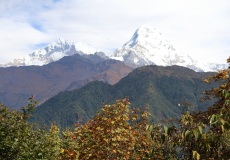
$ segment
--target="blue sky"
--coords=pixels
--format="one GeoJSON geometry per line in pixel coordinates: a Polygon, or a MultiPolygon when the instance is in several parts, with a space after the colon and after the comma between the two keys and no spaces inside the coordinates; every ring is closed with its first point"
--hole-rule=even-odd
{"type": "Polygon", "coordinates": [[[2,0],[0,7],[0,62],[6,62],[18,57],[26,55],[37,49],[62,38],[69,41],[87,43],[104,51],[108,52],[120,47],[131,38],[136,29],[143,24],[158,28],[163,34],[166,37],[171,41],[175,48],[189,54],[194,58],[202,60],[206,59],[212,62],[224,63],[230,54],[230,0],[173,0],[134,0],[2,0]]]}

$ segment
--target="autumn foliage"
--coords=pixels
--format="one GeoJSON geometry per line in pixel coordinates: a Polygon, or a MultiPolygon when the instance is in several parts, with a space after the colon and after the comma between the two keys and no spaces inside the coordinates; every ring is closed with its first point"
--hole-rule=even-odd
{"type": "Polygon", "coordinates": [[[83,125],[77,125],[71,136],[75,143],[76,144],[67,150],[72,151],[69,155],[75,155],[74,159],[75,158],[82,159],[116,159],[121,156],[124,159],[140,159],[146,156],[149,152],[151,148],[151,140],[147,133],[146,129],[147,123],[147,113],[138,114],[138,111],[134,110],[130,110],[129,103],[126,98],[122,100],[118,100],[115,105],[105,105],[101,110],[94,118],[83,125]],[[76,149],[77,152],[73,152],[75,147],[76,149]]]}

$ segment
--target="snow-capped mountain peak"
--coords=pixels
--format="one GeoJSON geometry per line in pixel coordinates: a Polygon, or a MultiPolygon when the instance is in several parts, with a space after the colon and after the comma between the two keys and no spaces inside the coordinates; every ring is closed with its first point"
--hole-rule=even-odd
{"type": "Polygon", "coordinates": [[[144,25],[141,26],[136,30],[132,38],[126,43],[123,45],[126,46],[133,47],[139,43],[140,44],[144,45],[148,45],[155,44],[153,43],[157,40],[161,40],[164,39],[164,38],[159,30],[155,28],[144,25]],[[150,41],[151,43],[151,44],[149,43],[150,41]]]}
{"type": "Polygon", "coordinates": [[[124,44],[122,48],[116,50],[112,58],[117,59],[121,59],[127,62],[128,64],[133,65],[140,66],[152,64],[161,65],[165,66],[170,65],[178,64],[179,65],[186,66],[187,64],[192,65],[192,64],[194,60],[180,52],[177,52],[173,45],[171,44],[169,40],[166,39],[158,29],[153,27],[149,27],[145,25],[143,25],[135,31],[135,32],[130,40],[124,44]]]}
{"type": "Polygon", "coordinates": [[[227,65],[223,64],[215,64],[203,63],[199,63],[189,55],[179,51],[178,49],[176,50],[173,44],[165,37],[163,35],[157,28],[143,25],[136,30],[131,39],[122,46],[123,47],[118,49],[109,57],[111,58],[123,61],[131,66],[138,66],[151,65],[151,64],[155,65],[166,66],[177,65],[187,67],[196,71],[217,71],[218,69],[222,69],[227,65]]]}
{"type": "Polygon", "coordinates": [[[76,51],[80,51],[86,54],[94,54],[97,50],[97,49],[87,44],[86,44],[79,42],[70,42],[60,38],[60,39],[44,48],[37,50],[31,54],[29,55],[45,55],[49,56],[55,53],[56,52],[62,52],[68,55],[70,55],[73,53],[68,53],[74,50],[76,51]]]}
{"type": "Polygon", "coordinates": [[[79,42],[70,42],[60,38],[55,42],[50,44],[44,48],[40,49],[37,50],[26,56],[19,58],[15,59],[12,61],[6,64],[0,64],[0,67],[19,66],[38,65],[44,65],[54,61],[56,61],[64,57],[65,56],[70,56],[77,53],[80,54],[93,54],[99,50],[87,44],[86,44],[79,42]]]}

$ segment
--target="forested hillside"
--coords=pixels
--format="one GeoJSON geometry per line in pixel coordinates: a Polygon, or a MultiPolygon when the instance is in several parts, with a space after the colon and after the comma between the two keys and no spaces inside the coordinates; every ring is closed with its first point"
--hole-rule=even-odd
{"type": "Polygon", "coordinates": [[[106,83],[97,81],[89,83],[89,84],[79,89],[71,91],[62,92],[47,101],[36,109],[31,120],[34,122],[40,122],[41,124],[50,125],[51,123],[55,123],[63,127],[72,127],[75,123],[79,122],[83,123],[92,118],[97,112],[103,104],[112,104],[115,100],[127,97],[131,103],[132,107],[146,108],[153,115],[152,120],[155,122],[159,122],[159,120],[165,120],[169,118],[179,118],[184,110],[183,105],[190,103],[194,106],[190,110],[205,110],[211,103],[201,103],[200,100],[202,96],[202,92],[211,88],[212,87],[202,82],[202,78],[212,75],[214,73],[199,73],[184,67],[176,66],[165,67],[157,66],[145,66],[134,70],[134,71],[114,85],[110,85],[106,83]]]}

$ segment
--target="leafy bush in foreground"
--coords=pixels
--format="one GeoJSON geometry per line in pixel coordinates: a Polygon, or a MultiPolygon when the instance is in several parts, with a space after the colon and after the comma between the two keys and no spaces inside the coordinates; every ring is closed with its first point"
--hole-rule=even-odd
{"type": "Polygon", "coordinates": [[[27,120],[31,111],[36,103],[31,98],[27,107],[22,109],[23,113],[16,110],[9,110],[9,108],[1,104],[0,105],[0,159],[9,160],[13,159],[17,160],[34,159],[58,159],[59,155],[59,150],[60,150],[59,146],[60,140],[59,135],[59,130],[57,126],[52,126],[49,131],[41,130],[37,127],[27,123],[27,120]]]}
{"type": "Polygon", "coordinates": [[[76,144],[64,152],[70,155],[75,155],[76,158],[81,159],[115,159],[119,158],[126,159],[140,159],[148,156],[153,144],[148,132],[146,129],[147,125],[147,118],[148,114],[144,111],[142,114],[138,114],[139,111],[135,110],[130,110],[129,103],[126,98],[122,100],[118,100],[115,105],[105,105],[97,115],[91,120],[86,123],[87,124],[77,126],[71,135],[73,140],[76,144]],[[74,148],[76,149],[74,153],[74,148]]]}

